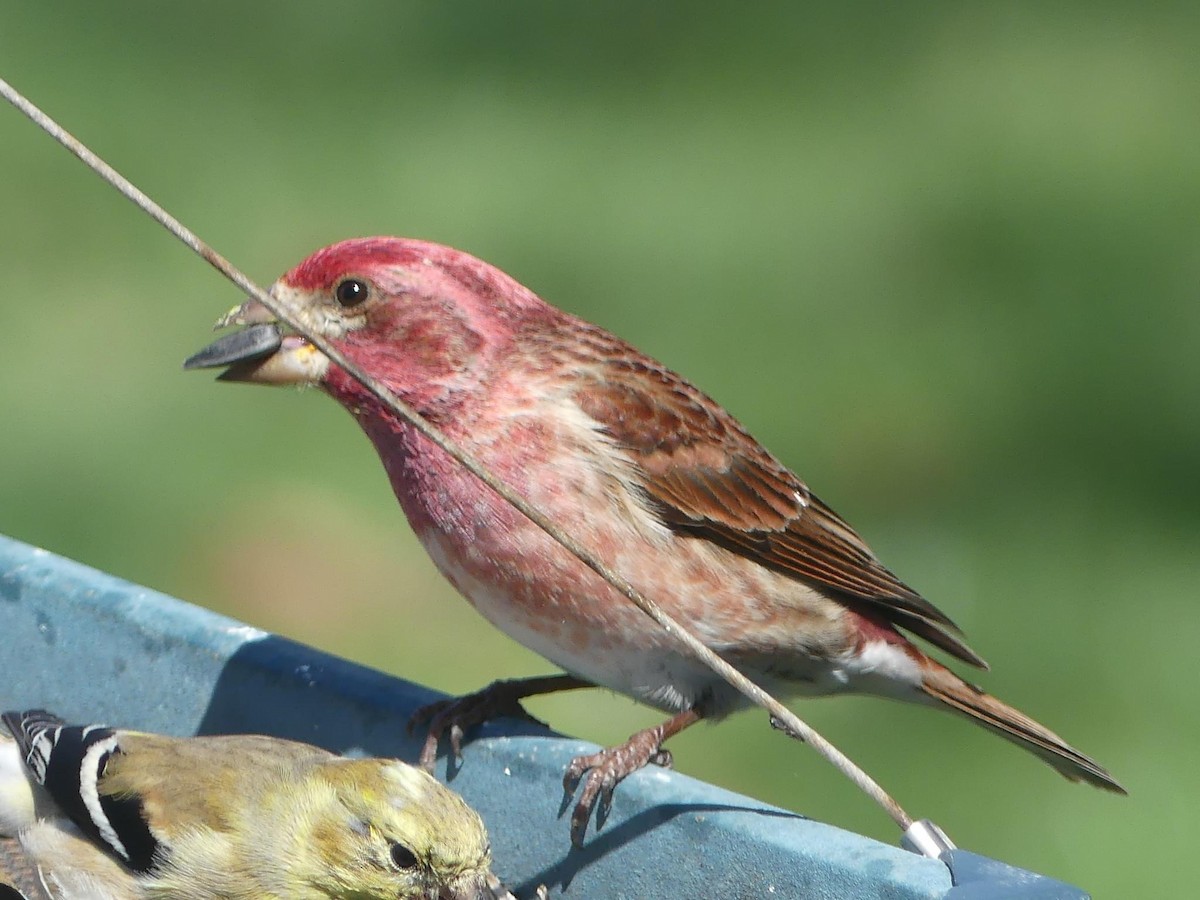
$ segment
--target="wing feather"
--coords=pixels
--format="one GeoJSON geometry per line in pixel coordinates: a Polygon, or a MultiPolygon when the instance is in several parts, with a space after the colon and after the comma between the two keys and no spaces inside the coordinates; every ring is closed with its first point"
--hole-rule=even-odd
{"type": "Polygon", "coordinates": [[[642,487],[668,525],[680,532],[711,540],[762,565],[833,590],[850,603],[874,612],[970,664],[986,668],[986,663],[955,635],[961,633],[953,621],[887,569],[853,529],[761,445],[721,407],[681,377],[612,336],[589,325],[572,345],[577,379],[574,399],[636,463],[642,487]]]}

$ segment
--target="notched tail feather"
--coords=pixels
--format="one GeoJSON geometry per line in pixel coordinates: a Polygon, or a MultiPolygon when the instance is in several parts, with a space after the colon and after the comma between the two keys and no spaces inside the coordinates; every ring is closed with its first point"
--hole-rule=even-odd
{"type": "Polygon", "coordinates": [[[963,680],[946,668],[936,664],[938,668],[926,671],[920,688],[926,695],[951,709],[972,719],[989,730],[1035,754],[1069,780],[1086,782],[1102,789],[1120,794],[1127,794],[1126,789],[1096,762],[1073,748],[1058,736],[1026,715],[963,680]]]}

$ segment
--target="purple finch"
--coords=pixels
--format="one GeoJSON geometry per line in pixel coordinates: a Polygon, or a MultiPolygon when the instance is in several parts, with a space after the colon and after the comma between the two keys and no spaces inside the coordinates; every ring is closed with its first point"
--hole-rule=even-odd
{"type": "MultiPolygon", "coordinates": [[[[953,710],[1032,752],[1068,778],[1124,793],[1105,769],[1035,721],[960,678],[909,640],[911,634],[969,665],[986,668],[950,619],[884,567],[858,535],[719,405],[681,377],[609,332],[557,309],[488,263],[444,246],[399,237],[344,241],[316,252],[276,282],[271,295],[556,521],[718,653],[770,691],[794,695],[867,693],[953,710]]],[[[498,685],[475,696],[475,720],[496,706],[516,712],[520,697],[597,684],[672,713],[667,722],[569,767],[567,783],[589,776],[572,824],[577,843],[597,796],[607,799],[617,781],[648,762],[668,759],[660,744],[700,718],[718,719],[748,702],[603,580],[379,401],[301,336],[277,334],[263,305],[251,300],[218,323],[258,326],[225,337],[187,362],[192,367],[229,364],[222,380],[319,386],[352,414],[373,443],[412,527],[439,570],[488,621],[570,674],[498,685]]],[[[439,735],[448,728],[456,745],[462,721],[456,708],[436,710],[425,760],[431,763],[439,735]]]]}

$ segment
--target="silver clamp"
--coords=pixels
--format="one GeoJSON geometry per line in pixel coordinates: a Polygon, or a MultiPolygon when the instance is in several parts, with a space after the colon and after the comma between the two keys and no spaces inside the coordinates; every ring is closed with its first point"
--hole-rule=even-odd
{"type": "Polygon", "coordinates": [[[915,820],[902,835],[901,844],[903,848],[919,855],[933,859],[940,859],[943,853],[957,848],[944,831],[928,819],[915,820]]]}

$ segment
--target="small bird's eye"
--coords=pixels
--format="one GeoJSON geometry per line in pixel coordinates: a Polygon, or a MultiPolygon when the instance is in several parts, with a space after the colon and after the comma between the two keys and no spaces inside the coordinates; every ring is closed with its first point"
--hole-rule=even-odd
{"type": "Polygon", "coordinates": [[[403,869],[407,869],[415,867],[418,862],[416,854],[410,849],[402,844],[393,842],[391,845],[391,858],[394,865],[398,868],[403,869]]]}
{"type": "Polygon", "coordinates": [[[354,278],[347,278],[339,283],[335,290],[335,296],[338,303],[342,306],[348,308],[354,307],[365,301],[370,296],[370,289],[368,283],[360,279],[354,278]]]}

